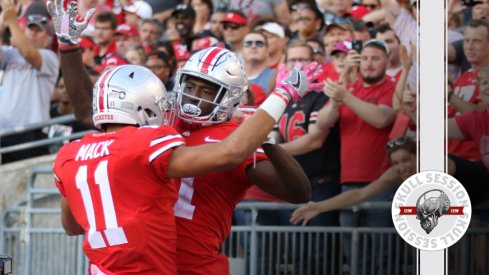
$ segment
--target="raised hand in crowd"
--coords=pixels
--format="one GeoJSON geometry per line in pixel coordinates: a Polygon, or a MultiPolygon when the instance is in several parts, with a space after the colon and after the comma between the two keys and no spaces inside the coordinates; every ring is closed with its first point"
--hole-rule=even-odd
{"type": "Polygon", "coordinates": [[[467,7],[468,6],[462,5],[462,4],[460,0],[448,0],[447,9],[448,19],[447,17],[447,22],[450,22],[451,19],[456,16],[463,12],[467,7]]]}
{"type": "MultiPolygon", "coordinates": [[[[411,68],[416,59],[416,46],[411,44],[411,50],[409,54],[405,45],[401,45],[401,64],[403,68],[401,75],[396,85],[396,89],[393,98],[393,108],[398,111],[403,111],[411,108],[404,109],[403,104],[404,94],[408,89],[407,80],[408,75],[411,68]]],[[[411,89],[408,90],[413,91],[411,89]]]]}
{"type": "Polygon", "coordinates": [[[337,82],[327,79],[324,86],[323,92],[329,97],[338,103],[342,103],[345,98],[351,93],[351,91],[347,89],[346,85],[341,81],[337,82]]]}
{"type": "Polygon", "coordinates": [[[360,64],[361,58],[361,54],[354,50],[350,50],[347,55],[345,61],[345,67],[344,72],[340,75],[340,79],[341,79],[346,83],[351,83],[356,81],[357,79],[357,74],[360,64]]]}
{"type": "Polygon", "coordinates": [[[19,7],[19,5],[16,5],[14,0],[2,0],[1,3],[2,12],[2,16],[4,23],[8,25],[8,24],[14,22],[12,21],[17,21],[18,17],[19,7]]]}

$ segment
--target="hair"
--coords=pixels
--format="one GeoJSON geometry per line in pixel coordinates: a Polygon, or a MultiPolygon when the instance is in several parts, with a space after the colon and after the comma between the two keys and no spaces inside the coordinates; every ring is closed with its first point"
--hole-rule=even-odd
{"type": "Polygon", "coordinates": [[[401,149],[403,149],[412,154],[416,154],[416,148],[417,148],[416,144],[413,139],[407,136],[400,136],[402,137],[395,138],[387,142],[386,147],[387,153],[390,160],[391,155],[401,149]],[[395,143],[396,140],[400,140],[398,139],[403,139],[405,140],[401,143],[395,143]],[[388,146],[389,142],[390,143],[394,141],[394,146],[388,146]]]}
{"type": "Polygon", "coordinates": [[[486,39],[489,40],[489,22],[486,20],[479,19],[477,20],[473,20],[468,23],[466,27],[477,28],[482,26],[483,27],[486,29],[486,39]]]}
{"type": "MultiPolygon", "coordinates": [[[[307,42],[311,42],[316,43],[318,44],[321,50],[321,52],[324,56],[324,45],[319,39],[313,38],[314,39],[310,39],[306,41],[306,43],[307,45],[307,42]]],[[[314,52],[314,48],[313,51],[313,53],[316,53],[318,52],[314,52]]]]}
{"type": "Polygon", "coordinates": [[[139,55],[141,59],[143,64],[146,62],[148,56],[145,50],[142,46],[131,46],[127,48],[126,53],[126,55],[128,51],[134,51],[139,55]]]}
{"type": "Polygon", "coordinates": [[[97,21],[95,22],[110,22],[110,25],[111,29],[115,30],[117,26],[117,19],[115,15],[110,11],[105,11],[98,13],[95,20],[97,21]]]}
{"type": "Polygon", "coordinates": [[[154,25],[158,27],[158,31],[160,34],[160,36],[163,32],[163,28],[162,25],[157,19],[151,18],[149,19],[144,19],[139,22],[138,29],[139,29],[145,24],[150,24],[154,25]]]}
{"type": "Polygon", "coordinates": [[[394,36],[398,43],[401,44],[401,42],[398,36],[394,30],[387,24],[383,24],[378,26],[375,28],[375,36],[379,33],[383,34],[389,31],[393,32],[394,34],[394,36]]]}
{"type": "Polygon", "coordinates": [[[173,74],[173,72],[176,67],[176,61],[174,57],[167,54],[166,52],[158,50],[154,50],[147,54],[147,59],[149,59],[151,57],[155,57],[158,59],[162,60],[166,65],[170,67],[170,70],[173,74]]]}
{"type": "Polygon", "coordinates": [[[208,6],[210,11],[209,15],[211,15],[213,13],[214,9],[214,5],[212,0],[201,0],[202,3],[208,6]]]}
{"type": "Polygon", "coordinates": [[[285,58],[286,62],[288,60],[288,56],[287,55],[289,49],[293,48],[302,47],[307,48],[310,54],[310,58],[313,59],[314,57],[314,52],[311,46],[306,43],[306,42],[296,39],[292,40],[291,40],[289,44],[287,46],[285,52],[285,58]]]}
{"type": "Polygon", "coordinates": [[[256,31],[255,30],[248,32],[245,36],[245,37],[249,35],[250,34],[255,34],[259,35],[264,38],[265,46],[268,47],[268,42],[266,36],[260,31],[256,31]]]}

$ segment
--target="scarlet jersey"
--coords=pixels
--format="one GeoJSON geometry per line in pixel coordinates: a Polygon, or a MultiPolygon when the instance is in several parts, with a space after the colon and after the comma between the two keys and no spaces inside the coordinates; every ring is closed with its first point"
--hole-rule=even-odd
{"type": "MultiPolygon", "coordinates": [[[[191,178],[183,178],[180,189],[179,198],[175,206],[175,213],[177,225],[177,262],[179,274],[229,274],[229,269],[227,257],[219,253],[220,247],[229,234],[231,227],[231,222],[235,207],[244,197],[246,190],[252,185],[247,176],[247,169],[251,169],[255,158],[257,162],[268,158],[261,152],[257,152],[235,168],[216,173],[209,173],[191,178]]],[[[186,139],[186,145],[191,146],[219,142],[227,137],[237,126],[235,122],[221,123],[203,127],[199,125],[190,125],[177,121],[177,129],[186,139]]]]}
{"type": "MultiPolygon", "coordinates": [[[[366,122],[354,112],[347,105],[340,106],[341,171],[341,183],[354,182],[370,182],[378,178],[387,167],[387,161],[384,147],[388,139],[392,127],[387,127],[383,129],[377,129],[366,122]]],[[[364,87],[362,79],[353,84],[353,94],[358,98],[370,104],[392,106],[392,98],[395,88],[395,84],[390,79],[386,78],[384,82],[374,86],[364,87]]]]}
{"type": "Polygon", "coordinates": [[[114,133],[102,133],[88,134],[80,140],[67,144],[60,149],[54,164],[55,182],[60,192],[67,200],[72,213],[77,222],[85,231],[84,251],[92,264],[109,274],[176,274],[176,232],[173,206],[177,200],[179,181],[167,179],[167,172],[170,155],[174,147],[184,144],[184,139],[171,127],[163,126],[158,128],[152,127],[126,127],[114,133]]]}
{"type": "MultiPolygon", "coordinates": [[[[470,69],[464,73],[458,78],[453,87],[454,94],[462,99],[467,102],[470,102],[475,104],[480,101],[478,88],[477,81],[477,70],[470,69]]],[[[467,159],[476,160],[480,160],[481,157],[476,145],[473,140],[448,140],[448,152],[460,157],[467,159]]],[[[448,109],[448,118],[453,117],[459,114],[453,106],[449,104],[448,109]]]]}

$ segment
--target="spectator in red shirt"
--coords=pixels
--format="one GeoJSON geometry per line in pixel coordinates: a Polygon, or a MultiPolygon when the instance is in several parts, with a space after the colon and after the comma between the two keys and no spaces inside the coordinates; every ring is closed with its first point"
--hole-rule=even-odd
{"type": "Polygon", "coordinates": [[[109,11],[105,11],[107,12],[102,12],[96,15],[95,28],[94,39],[96,44],[95,51],[95,62],[97,65],[101,65],[106,57],[108,55],[117,53],[114,37],[117,25],[117,20],[114,14],[109,11]]]}

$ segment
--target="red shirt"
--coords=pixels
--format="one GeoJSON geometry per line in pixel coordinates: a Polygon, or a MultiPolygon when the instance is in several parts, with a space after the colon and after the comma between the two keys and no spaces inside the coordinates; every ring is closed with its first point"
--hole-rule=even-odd
{"type": "Polygon", "coordinates": [[[127,127],[115,133],[100,133],[88,134],[80,140],[72,142],[62,147],[57,156],[54,164],[55,182],[60,192],[67,200],[72,213],[77,222],[85,230],[84,251],[91,263],[106,271],[117,274],[176,274],[176,231],[173,207],[177,199],[179,182],[167,178],[167,170],[170,156],[174,147],[184,144],[183,138],[167,125],[159,128],[149,127],[127,127]]]}
{"type": "MultiPolygon", "coordinates": [[[[477,104],[480,100],[477,82],[477,71],[470,69],[464,73],[458,78],[453,87],[454,96],[456,95],[465,101],[477,104]]],[[[460,157],[467,159],[476,160],[480,160],[480,154],[474,141],[470,140],[448,140],[448,152],[460,157]]],[[[452,105],[448,105],[448,117],[450,118],[460,114],[456,110],[452,105]]]]}
{"type": "MultiPolygon", "coordinates": [[[[362,119],[347,106],[343,105],[340,109],[340,127],[341,149],[341,183],[354,182],[370,182],[378,178],[387,167],[387,159],[384,147],[388,139],[392,127],[387,127],[383,129],[378,129],[370,125],[362,119]]],[[[386,77],[386,80],[376,86],[364,87],[362,78],[353,84],[353,94],[358,98],[371,104],[380,105],[392,106],[392,98],[395,88],[395,84],[386,77]]]]}
{"type": "Polygon", "coordinates": [[[262,87],[254,83],[248,82],[249,88],[253,95],[254,99],[253,105],[259,105],[264,102],[267,97],[267,95],[263,89],[262,88],[262,87]]]}
{"type": "Polygon", "coordinates": [[[106,51],[103,55],[101,55],[100,50],[101,50],[99,45],[96,45],[94,49],[95,59],[97,62],[98,60],[97,65],[101,65],[106,57],[110,55],[117,54],[117,50],[115,40],[113,39],[110,43],[106,51]]]}
{"type": "Polygon", "coordinates": [[[319,76],[317,81],[320,82],[324,81],[329,78],[330,79],[333,81],[338,81],[339,79],[339,75],[334,66],[332,61],[329,62],[323,65],[323,74],[320,76],[319,76]]]}
{"type": "Polygon", "coordinates": [[[461,132],[464,136],[466,138],[471,140],[475,143],[479,150],[481,158],[484,164],[489,172],[489,114],[487,109],[482,110],[477,110],[470,112],[465,113],[459,116],[456,116],[455,119],[461,132]]]}
{"type": "MultiPolygon", "coordinates": [[[[231,222],[235,207],[244,197],[246,190],[253,185],[248,179],[246,171],[253,165],[254,159],[253,155],[236,167],[228,170],[216,173],[210,173],[195,177],[182,179],[179,199],[175,206],[178,239],[177,246],[177,262],[179,275],[184,274],[229,274],[229,269],[227,257],[219,252],[220,247],[228,236],[231,229],[231,222]]],[[[186,138],[187,146],[194,146],[209,143],[219,142],[224,139],[239,126],[234,122],[214,124],[206,127],[196,125],[191,126],[177,120],[177,130],[186,138]]],[[[265,154],[260,150],[256,154],[256,162],[267,159],[265,154]]]]}

